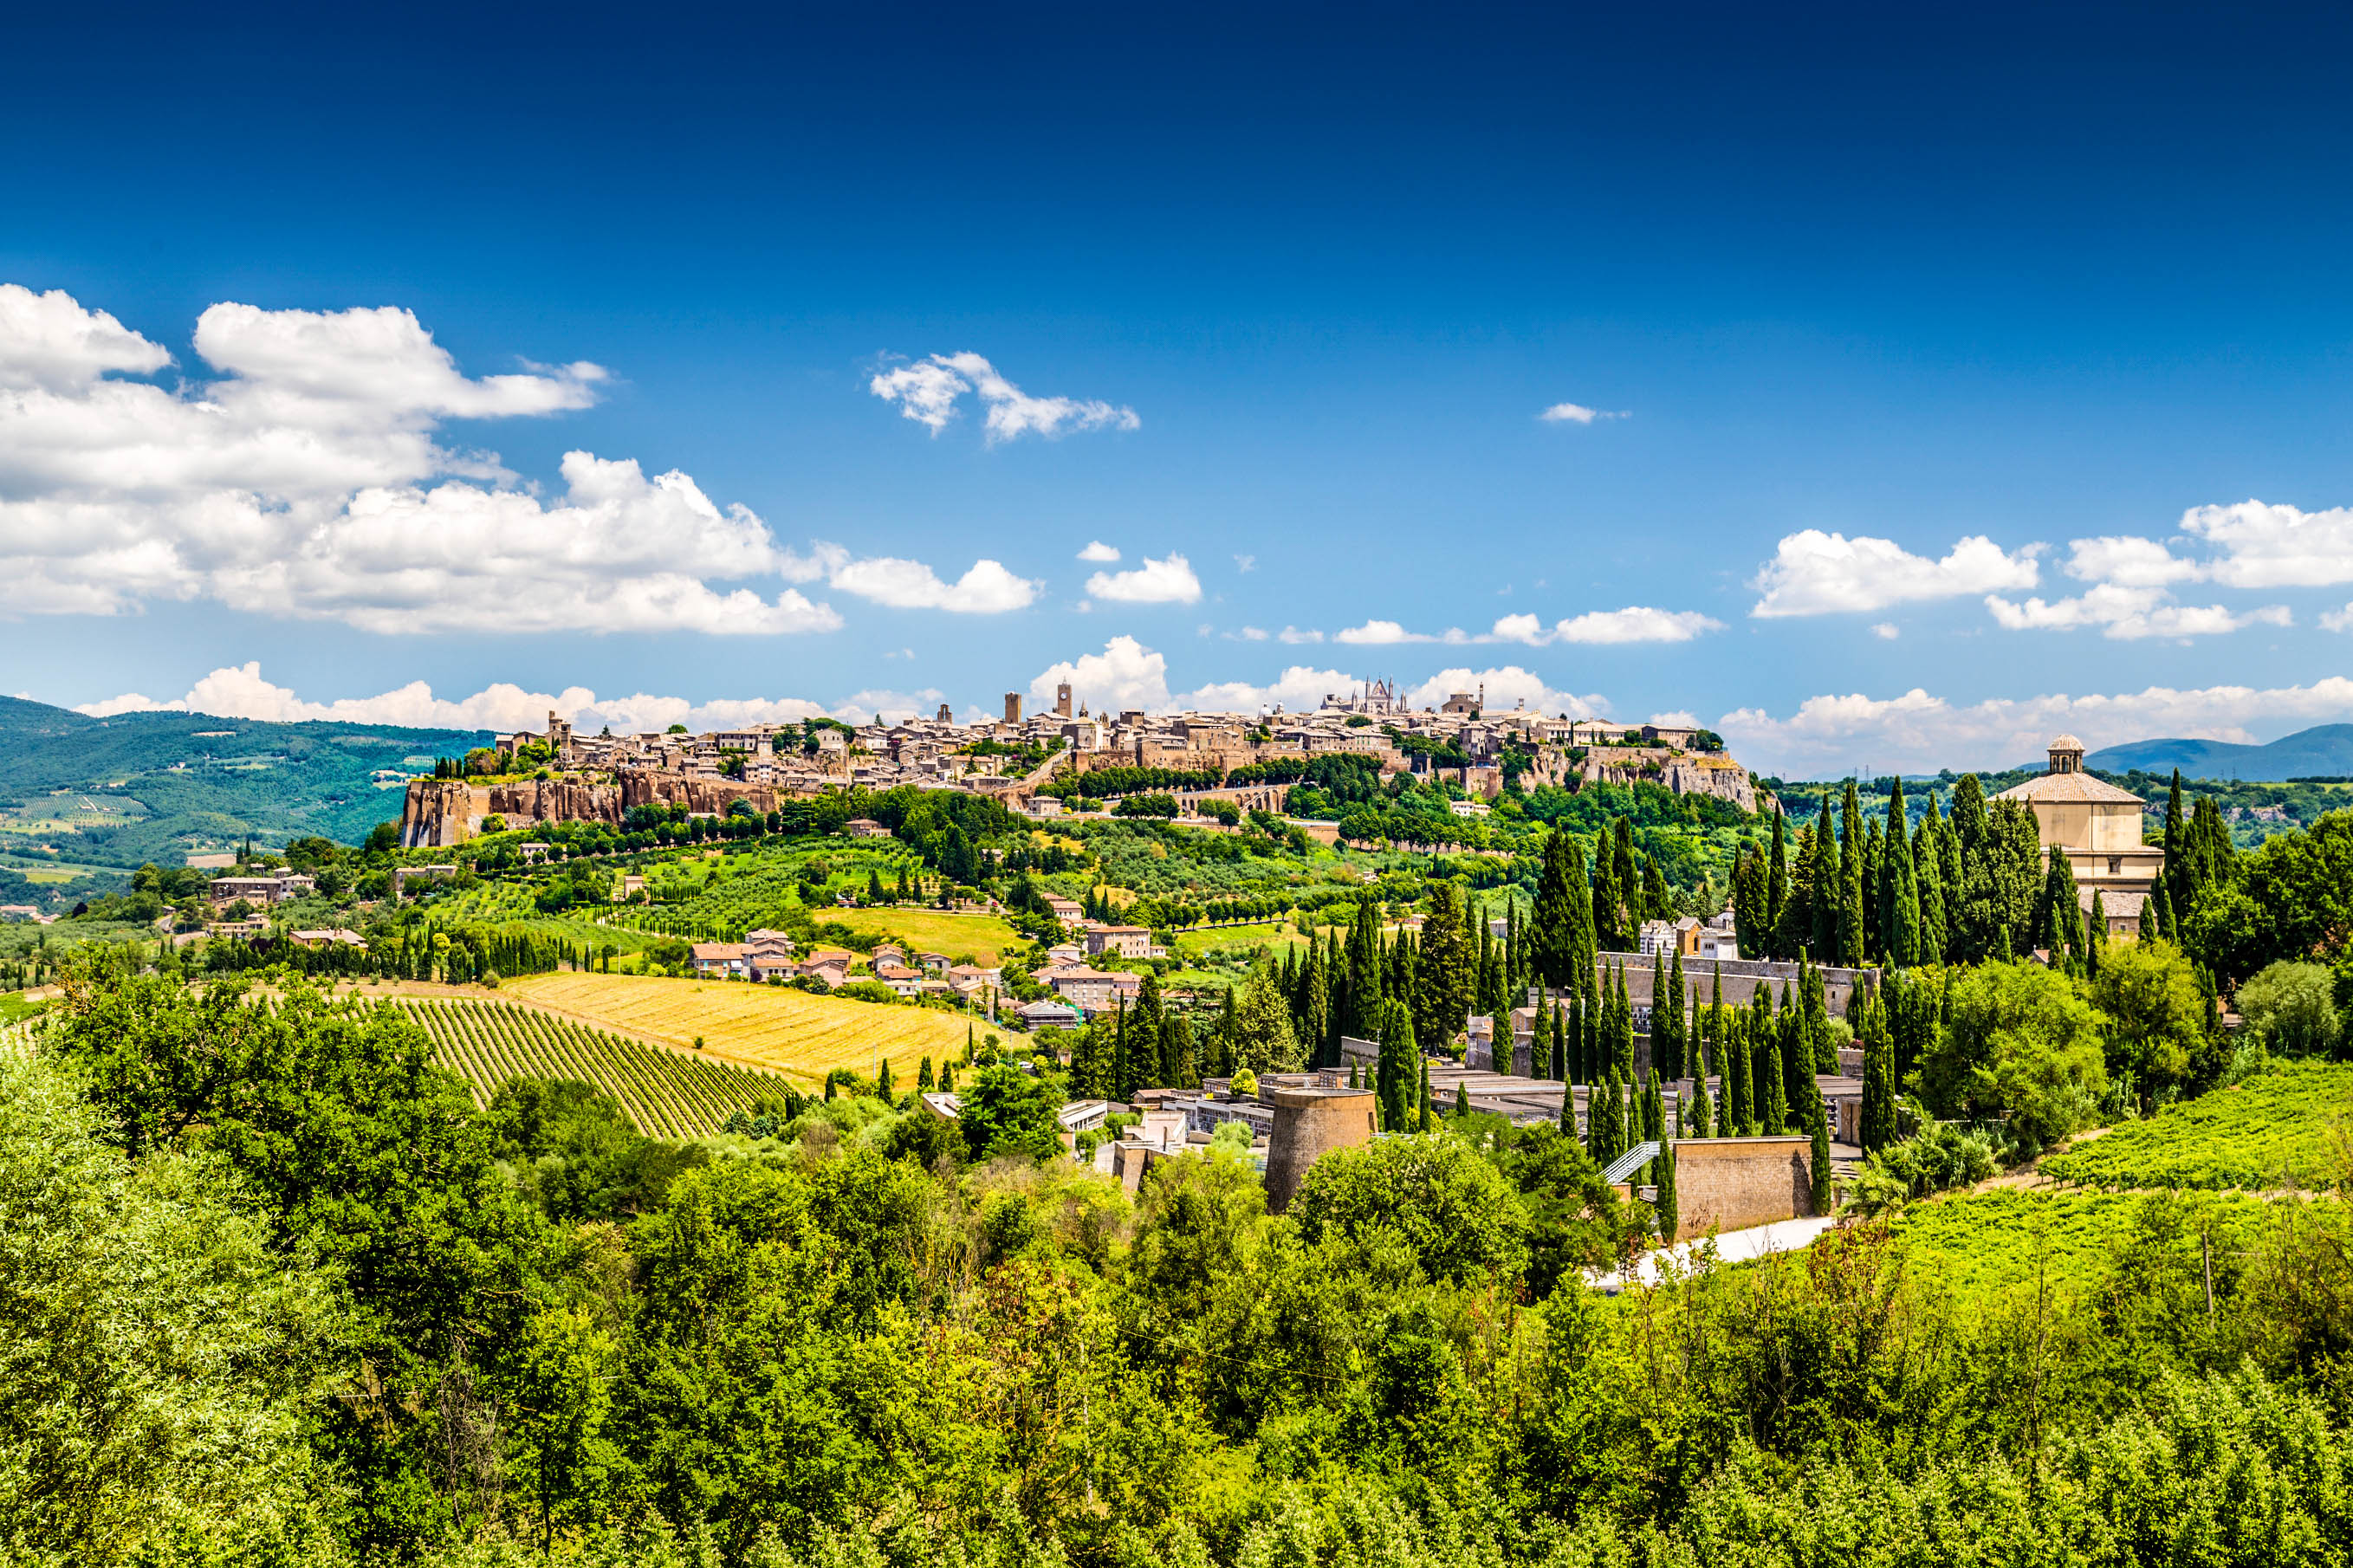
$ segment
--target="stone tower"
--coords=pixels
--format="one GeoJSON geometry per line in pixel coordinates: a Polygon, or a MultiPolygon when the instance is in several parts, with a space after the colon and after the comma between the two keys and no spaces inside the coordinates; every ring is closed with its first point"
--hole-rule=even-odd
{"type": "Polygon", "coordinates": [[[1274,1110],[1274,1121],[1270,1136],[1266,1172],[1267,1206],[1271,1214],[1284,1210],[1316,1160],[1332,1150],[1370,1143],[1376,1132],[1376,1096],[1368,1089],[1282,1086],[1261,1082],[1258,1090],[1259,1102],[1274,1110]]]}

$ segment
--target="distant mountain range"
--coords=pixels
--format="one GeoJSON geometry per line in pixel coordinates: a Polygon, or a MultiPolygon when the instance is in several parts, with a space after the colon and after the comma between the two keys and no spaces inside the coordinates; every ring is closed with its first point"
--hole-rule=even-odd
{"type": "Polygon", "coordinates": [[[2353,723],[2316,726],[2262,745],[2190,739],[2153,739],[2108,747],[2087,754],[2086,764],[2100,771],[2122,773],[2135,769],[2162,774],[2179,767],[2184,777],[2268,781],[2313,776],[2353,776],[2353,723]]]}
{"type": "Polygon", "coordinates": [[[246,835],[272,848],[291,837],[314,834],[351,844],[401,810],[398,777],[484,742],[480,732],[331,722],[271,723],[176,712],[137,712],[100,719],[30,700],[0,697],[0,852],[18,860],[45,845],[59,861],[97,866],[180,865],[189,852],[232,847],[246,835]]]}

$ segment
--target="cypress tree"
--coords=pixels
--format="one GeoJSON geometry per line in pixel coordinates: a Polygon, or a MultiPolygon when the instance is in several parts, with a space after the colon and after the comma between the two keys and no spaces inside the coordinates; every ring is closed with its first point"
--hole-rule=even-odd
{"type": "Polygon", "coordinates": [[[1810,881],[1812,903],[1812,929],[1809,951],[1827,961],[1839,952],[1838,936],[1840,920],[1842,861],[1833,826],[1831,795],[1826,789],[1820,797],[1810,848],[1810,881]]]}
{"type": "Polygon", "coordinates": [[[1409,1011],[1401,1002],[1392,1000],[1388,1005],[1388,1026],[1383,1032],[1380,1062],[1383,1130],[1404,1131],[1414,1125],[1415,1069],[1419,1058],[1409,1011]]]}
{"type": "Polygon", "coordinates": [[[1831,1147],[1827,1126],[1826,1108],[1818,1093],[1811,1097],[1808,1110],[1807,1121],[1810,1136],[1810,1164],[1811,1209],[1817,1216],[1831,1213],[1832,1194],[1831,1147]]]}
{"type": "Polygon", "coordinates": [[[1766,889],[1767,875],[1754,845],[1743,840],[1736,852],[1733,879],[1733,901],[1735,930],[1742,959],[1768,958],[1772,946],[1772,933],[1765,922],[1768,899],[1766,889]]]}
{"type": "Polygon", "coordinates": [[[1558,987],[1573,984],[1581,952],[1589,946],[1592,929],[1590,898],[1581,850],[1564,825],[1556,824],[1547,836],[1531,926],[1524,937],[1535,978],[1558,987]]]}
{"type": "Polygon", "coordinates": [[[2170,907],[2176,913],[2188,910],[2190,901],[2186,896],[2189,868],[2186,855],[2188,825],[2180,771],[2178,766],[2173,770],[2165,812],[2162,834],[2164,855],[2163,879],[2170,907]]]}
{"type": "Polygon", "coordinates": [[[1591,929],[1597,952],[1624,952],[1625,943],[1620,922],[1626,896],[1619,882],[1615,858],[1606,838],[1598,836],[1590,889],[1591,929]]]}
{"type": "Polygon", "coordinates": [[[1863,895],[1865,859],[1862,822],[1855,781],[1851,778],[1845,782],[1841,816],[1840,882],[1839,952],[1841,965],[1851,968],[1862,966],[1867,951],[1868,932],[1863,895]]]}
{"type": "Polygon", "coordinates": [[[1906,813],[1900,773],[1894,781],[1885,845],[1887,895],[1887,909],[1883,922],[1889,963],[1898,967],[1908,967],[1920,962],[1921,911],[1917,866],[1912,845],[1907,837],[1906,813]]]}
{"type": "Polygon", "coordinates": [[[893,1080],[890,1064],[887,1057],[881,1060],[877,1076],[877,1094],[882,1100],[889,1101],[892,1099],[893,1080]]]}
{"type": "Polygon", "coordinates": [[[1662,1016],[1667,1021],[1666,1037],[1667,1054],[1662,1068],[1670,1079],[1679,1079],[1688,1075],[1688,991],[1679,942],[1669,970],[1663,1016],[1660,1006],[1661,998],[1653,993],[1653,1065],[1660,1065],[1660,1020],[1662,1016]]]}
{"type": "Polygon", "coordinates": [[[1435,1131],[1435,1126],[1429,1074],[1428,1058],[1424,1057],[1420,1063],[1418,1105],[1418,1130],[1425,1134],[1435,1131]]]}
{"type": "Polygon", "coordinates": [[[1749,1066],[1748,1009],[1734,1009],[1727,1011],[1722,1049],[1724,1058],[1722,1078],[1724,1090],[1723,1122],[1725,1136],[1747,1135],[1754,1121],[1753,1079],[1749,1066]]]}
{"type": "Polygon", "coordinates": [[[2154,886],[2145,904],[2143,924],[2147,932],[2167,941],[2178,941],[2173,916],[2164,881],[2160,879],[2154,886]]]}
{"type": "MultiPolygon", "coordinates": [[[[935,1089],[935,1079],[932,1059],[926,1056],[920,1059],[917,1089],[918,1094],[930,1093],[935,1089]]],[[[1080,1093],[1085,1094],[1082,1089],[1080,1093]]]]}
{"type": "Polygon", "coordinates": [[[1816,833],[1810,826],[1798,828],[1788,888],[1773,936],[1772,952],[1777,959],[1785,960],[1810,947],[1816,895],[1814,885],[1816,833]]]}
{"type": "Polygon", "coordinates": [[[1467,1082],[1459,1079],[1455,1087],[1454,1115],[1457,1120],[1467,1118],[1472,1112],[1472,1108],[1467,1090],[1467,1082]]]}
{"type": "Polygon", "coordinates": [[[1417,1036],[1443,1049],[1463,1028],[1472,992],[1472,959],[1461,891],[1451,880],[1440,880],[1430,890],[1430,907],[1419,949],[1415,1005],[1417,1036]]]}
{"type": "Polygon", "coordinates": [[[1704,1079],[1712,1071],[1720,1075],[1723,1069],[1722,1060],[1725,1019],[1722,984],[1721,961],[1716,961],[1712,967],[1711,995],[1705,1028],[1705,1040],[1713,1048],[1713,1056],[1704,1050],[1696,1076],[1704,1079]]]}
{"type": "Polygon", "coordinates": [[[1549,1008],[1546,1004],[1548,990],[1539,982],[1537,1001],[1533,1015],[1529,1058],[1528,1076],[1538,1079],[1555,1076],[1551,1070],[1556,1055],[1553,1044],[1549,1008]]]}
{"type": "Polygon", "coordinates": [[[1860,1136],[1862,1147],[1868,1154],[1893,1143],[1895,1117],[1892,1042],[1883,1027],[1874,1027],[1863,1037],[1864,1067],[1860,1136]]]}
{"type": "Polygon", "coordinates": [[[1781,949],[1781,934],[1789,892],[1785,839],[1786,828],[1784,814],[1777,800],[1775,808],[1764,891],[1763,929],[1771,943],[1771,955],[1776,958],[1786,958],[1788,954],[1781,949]]]}
{"type": "Polygon", "coordinates": [[[1611,840],[1611,858],[1621,901],[1619,928],[1624,937],[1627,951],[1635,947],[1634,935],[1644,914],[1641,903],[1641,882],[1634,847],[1630,817],[1621,815],[1613,819],[1611,840]]]}
{"type": "Polygon", "coordinates": [[[1651,1164],[1658,1194],[1653,1205],[1657,1217],[1658,1233],[1662,1242],[1672,1244],[1679,1239],[1679,1202],[1676,1187],[1676,1164],[1673,1146],[1671,1142],[1662,1149],[1661,1156],[1651,1164]]]}
{"type": "Polygon", "coordinates": [[[1788,1104],[1781,1066],[1781,1050],[1778,1040],[1769,1034],[1752,1058],[1757,1104],[1757,1120],[1765,1134],[1771,1135],[1784,1131],[1788,1124],[1788,1104]]]}
{"type": "Polygon", "coordinates": [[[1714,1136],[1715,1107],[1704,1076],[1696,1079],[1686,1124],[1685,1136],[1703,1139],[1714,1136]]]}

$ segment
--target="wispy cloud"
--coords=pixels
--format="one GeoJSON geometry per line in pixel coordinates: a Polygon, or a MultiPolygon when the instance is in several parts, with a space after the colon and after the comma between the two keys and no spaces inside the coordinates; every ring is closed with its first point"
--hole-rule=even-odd
{"type": "Polygon", "coordinates": [[[899,406],[903,416],[926,426],[935,437],[955,417],[957,402],[966,393],[975,393],[986,407],[985,436],[991,446],[1031,433],[1050,438],[1072,432],[1104,428],[1134,430],[1141,421],[1133,408],[1099,400],[1031,396],[998,372],[986,357],[973,352],[938,354],[877,373],[870,380],[871,393],[899,406]]]}
{"type": "Polygon", "coordinates": [[[1630,411],[1605,411],[1569,402],[1562,402],[1545,408],[1537,416],[1543,422],[1588,426],[1599,421],[1620,419],[1630,416],[1630,411]]]}

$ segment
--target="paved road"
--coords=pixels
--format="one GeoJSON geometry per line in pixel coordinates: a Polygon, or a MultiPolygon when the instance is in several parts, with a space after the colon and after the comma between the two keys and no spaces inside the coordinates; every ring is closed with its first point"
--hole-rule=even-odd
{"type": "MultiPolygon", "coordinates": [[[[1725,1234],[1715,1237],[1718,1260],[1728,1263],[1754,1260],[1769,1253],[1800,1251],[1836,1223],[1831,1218],[1797,1218],[1725,1234]]],[[[1661,1260],[1671,1257],[1685,1267],[1693,1265],[1707,1240],[1700,1237],[1645,1255],[1636,1267],[1633,1276],[1643,1283],[1656,1283],[1661,1260]]],[[[1615,1295],[1626,1282],[1617,1271],[1591,1279],[1594,1288],[1615,1295]]]]}

